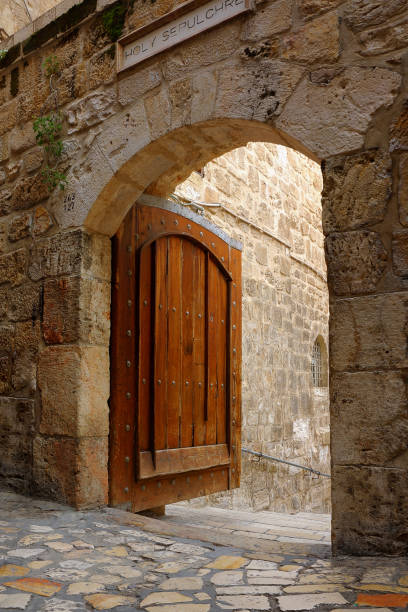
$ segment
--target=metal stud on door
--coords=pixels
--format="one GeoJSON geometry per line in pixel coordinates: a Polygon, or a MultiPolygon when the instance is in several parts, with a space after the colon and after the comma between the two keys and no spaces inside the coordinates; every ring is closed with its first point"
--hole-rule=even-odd
{"type": "Polygon", "coordinates": [[[113,241],[114,260],[112,302],[110,495],[112,505],[122,505],[136,511],[239,486],[240,422],[240,362],[241,356],[240,245],[191,211],[169,202],[153,198],[135,206],[127,216],[113,241]]]}

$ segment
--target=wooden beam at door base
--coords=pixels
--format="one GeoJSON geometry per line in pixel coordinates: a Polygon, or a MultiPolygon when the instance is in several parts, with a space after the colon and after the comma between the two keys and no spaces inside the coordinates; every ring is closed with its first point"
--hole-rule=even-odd
{"type": "Polygon", "coordinates": [[[153,453],[149,451],[144,451],[140,453],[139,475],[141,479],[164,475],[170,475],[228,465],[230,460],[227,444],[218,444],[214,445],[160,450],[153,453]]]}

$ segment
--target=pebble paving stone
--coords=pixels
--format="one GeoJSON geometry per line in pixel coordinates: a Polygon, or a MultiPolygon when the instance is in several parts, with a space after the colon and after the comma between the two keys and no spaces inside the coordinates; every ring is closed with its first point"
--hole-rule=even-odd
{"type": "MultiPolygon", "coordinates": [[[[209,512],[212,533],[223,534],[222,544],[198,525],[194,530],[195,540],[184,538],[174,521],[156,520],[146,523],[142,517],[110,509],[80,512],[56,503],[27,498],[10,492],[1,491],[0,499],[0,612],[18,610],[46,612],[73,612],[100,610],[163,612],[214,612],[218,610],[292,612],[344,612],[352,610],[386,612],[400,612],[408,609],[408,558],[330,558],[329,546],[313,543],[313,538],[300,537],[294,532],[291,543],[267,539],[258,551],[259,537],[248,539],[248,533],[262,536],[261,524],[271,532],[275,519],[280,530],[285,529],[284,514],[255,513],[252,527],[245,513],[241,524],[236,510],[229,534],[225,534],[229,511],[209,512]],[[246,533],[242,540],[237,533],[246,533]]],[[[303,512],[298,520],[305,530],[312,530],[315,522],[323,531],[324,517],[309,519],[303,512]]],[[[293,517],[288,517],[288,531],[295,523],[293,517]]],[[[178,510],[172,515],[185,517],[186,513],[178,510]]]]}

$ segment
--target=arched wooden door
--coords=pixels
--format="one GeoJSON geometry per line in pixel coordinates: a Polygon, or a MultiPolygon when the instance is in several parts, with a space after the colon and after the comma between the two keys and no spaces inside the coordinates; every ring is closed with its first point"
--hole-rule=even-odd
{"type": "Polygon", "coordinates": [[[113,240],[112,337],[111,350],[110,503],[137,511],[237,487],[240,479],[241,376],[241,246],[202,218],[185,207],[144,195],[143,200],[130,211],[113,240]]]}

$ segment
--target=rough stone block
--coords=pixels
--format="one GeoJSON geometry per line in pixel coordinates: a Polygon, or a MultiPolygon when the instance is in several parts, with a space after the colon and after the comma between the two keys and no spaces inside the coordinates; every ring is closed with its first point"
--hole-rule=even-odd
{"type": "Polygon", "coordinates": [[[241,39],[255,41],[262,39],[268,39],[272,36],[283,32],[291,27],[292,21],[292,12],[293,8],[291,3],[286,0],[277,0],[279,1],[259,6],[253,16],[246,20],[241,39]]]}
{"type": "Polygon", "coordinates": [[[351,300],[333,300],[331,304],[330,317],[330,339],[331,367],[336,371],[369,369],[376,368],[408,368],[406,323],[408,319],[408,306],[407,293],[393,293],[392,294],[355,298],[351,300]]]}
{"type": "Polygon", "coordinates": [[[399,216],[401,224],[408,227],[408,154],[403,154],[400,156],[399,173],[398,198],[399,212],[399,216]]]}
{"type": "Polygon", "coordinates": [[[48,198],[49,192],[45,183],[43,182],[41,174],[30,177],[26,177],[20,178],[14,186],[10,207],[11,210],[17,210],[26,209],[48,198]]]}
{"type": "Polygon", "coordinates": [[[36,144],[36,140],[34,132],[32,122],[24,124],[23,126],[16,126],[11,132],[10,137],[10,141],[11,151],[15,153],[20,153],[28,149],[36,144]]]}
{"type": "Polygon", "coordinates": [[[303,69],[297,66],[289,66],[281,61],[263,59],[258,62],[256,68],[247,68],[229,67],[220,72],[216,106],[216,116],[223,117],[237,117],[265,121],[270,120],[281,113],[284,106],[302,77],[303,69]],[[243,80],[247,83],[247,88],[240,87],[243,80]],[[263,78],[264,74],[268,74],[267,84],[263,78]]]}
{"type": "Polygon", "coordinates": [[[114,104],[116,100],[116,94],[115,89],[111,88],[98,92],[93,92],[87,96],[71,104],[67,109],[68,135],[84,128],[93,126],[103,121],[114,113],[114,104]]]}
{"type": "Polygon", "coordinates": [[[338,374],[331,377],[331,412],[332,444],[331,450],[332,460],[335,465],[378,465],[390,467],[404,467],[407,455],[408,416],[407,411],[407,382],[400,372],[359,372],[338,374]]]}
{"type": "Polygon", "coordinates": [[[109,358],[107,349],[98,347],[57,346],[47,348],[41,352],[39,361],[38,382],[41,390],[42,408],[40,427],[40,432],[49,435],[103,436],[108,434],[109,429],[107,400],[109,396],[109,358]]]}
{"type": "Polygon", "coordinates": [[[8,318],[13,321],[35,320],[40,316],[41,300],[41,288],[39,285],[25,284],[21,286],[13,288],[8,288],[6,293],[4,293],[4,303],[8,318]]]}
{"type": "Polygon", "coordinates": [[[343,0],[298,0],[298,9],[300,13],[303,18],[312,18],[319,15],[324,12],[332,9],[337,7],[343,0]]]}
{"type": "Polygon", "coordinates": [[[370,57],[385,54],[389,54],[394,51],[398,51],[406,48],[408,41],[408,21],[406,17],[398,23],[373,29],[360,33],[358,37],[361,46],[360,55],[370,57]]]}
{"type": "Polygon", "coordinates": [[[11,375],[11,360],[9,356],[0,357],[0,394],[6,394],[10,391],[11,375]]]}
{"type": "Polygon", "coordinates": [[[188,79],[183,79],[173,82],[169,85],[169,97],[171,108],[171,119],[172,129],[175,129],[191,123],[191,112],[192,90],[192,86],[191,79],[187,78],[188,79]]]}
{"type": "Polygon", "coordinates": [[[201,72],[193,76],[192,83],[191,123],[194,123],[208,119],[209,114],[211,117],[215,104],[216,93],[217,85],[217,73],[210,71],[201,72]]]}
{"type": "Polygon", "coordinates": [[[39,206],[34,210],[32,232],[33,236],[39,236],[45,234],[53,225],[52,217],[45,207],[39,206]]]}
{"type": "Polygon", "coordinates": [[[326,239],[326,250],[329,284],[337,295],[355,295],[374,292],[386,268],[387,262],[387,252],[378,233],[366,231],[354,231],[356,232],[332,233],[326,239]]]}
{"type": "Polygon", "coordinates": [[[89,89],[95,89],[100,85],[111,81],[116,73],[116,60],[115,47],[113,44],[110,48],[91,58],[89,65],[89,89]]]}
{"type": "Polygon", "coordinates": [[[386,152],[373,150],[358,155],[332,159],[327,161],[323,168],[324,186],[322,197],[323,221],[323,229],[326,234],[335,231],[351,230],[378,223],[384,220],[387,206],[392,190],[392,164],[390,156],[386,152]]]}
{"type": "Polygon", "coordinates": [[[104,346],[109,345],[110,319],[110,283],[93,279],[74,277],[63,278],[46,280],[44,287],[43,330],[44,339],[47,344],[55,344],[83,342],[87,344],[96,344],[104,346]]]}
{"type": "Polygon", "coordinates": [[[41,337],[40,322],[36,321],[19,322],[16,324],[15,347],[15,351],[13,360],[12,379],[12,385],[14,390],[19,392],[19,395],[28,396],[33,396],[37,387],[37,356],[41,337]]]}
{"type": "Polygon", "coordinates": [[[9,226],[8,238],[11,242],[15,242],[24,238],[29,237],[32,225],[32,217],[31,213],[22,213],[24,214],[17,215],[12,221],[9,226]]]}
{"type": "Polygon", "coordinates": [[[12,434],[7,432],[5,435],[0,434],[0,476],[7,482],[11,479],[17,478],[28,481],[30,477],[32,462],[32,437],[30,436],[12,434]]]}
{"type": "Polygon", "coordinates": [[[408,499],[406,495],[407,470],[377,467],[334,466],[332,474],[332,497],[333,507],[332,522],[333,548],[335,554],[377,555],[381,554],[406,555],[408,548],[408,499]]]}
{"type": "MultiPolygon", "coordinates": [[[[38,280],[48,276],[78,275],[84,273],[103,280],[110,280],[110,241],[108,237],[97,234],[90,234],[81,229],[57,234],[49,238],[45,238],[36,242],[32,249],[29,270],[30,279],[38,280]]],[[[1,257],[0,259],[0,283],[1,281],[1,257]]]]}
{"type": "Polygon", "coordinates": [[[336,75],[323,85],[311,82],[310,77],[306,77],[286,105],[283,112],[275,125],[301,142],[308,143],[308,147],[322,159],[361,148],[364,143],[364,135],[375,112],[382,107],[387,108],[392,104],[399,90],[401,82],[400,75],[393,71],[377,68],[351,67],[336,75]]]}
{"type": "Polygon", "coordinates": [[[42,164],[44,159],[44,155],[42,149],[38,147],[36,147],[26,153],[23,157],[23,161],[24,169],[29,173],[34,171],[38,169],[42,164]]]}
{"type": "Polygon", "coordinates": [[[6,134],[8,132],[16,125],[17,117],[17,112],[16,101],[14,100],[10,102],[1,106],[0,111],[0,135],[6,134]]]}
{"type": "Polygon", "coordinates": [[[408,101],[405,102],[399,115],[394,121],[390,129],[390,151],[404,151],[408,150],[408,101]]]}
{"type": "Polygon", "coordinates": [[[331,13],[318,18],[302,27],[297,31],[289,34],[283,39],[281,47],[281,56],[286,59],[290,60],[310,63],[319,62],[331,63],[337,61],[340,51],[340,42],[339,21],[338,17],[335,13],[331,13]]]}
{"type": "Polygon", "coordinates": [[[154,65],[139,69],[136,73],[132,73],[132,75],[120,79],[118,83],[118,89],[119,93],[118,98],[120,105],[125,106],[136,101],[149,91],[159,86],[162,80],[161,74],[159,68],[154,65]]]}
{"type": "Polygon", "coordinates": [[[12,253],[0,256],[0,284],[6,283],[10,283],[13,285],[20,285],[26,277],[26,271],[27,255],[25,249],[20,249],[12,253]]]}
{"type": "Polygon", "coordinates": [[[143,101],[140,100],[130,106],[125,111],[116,114],[111,119],[107,119],[105,123],[105,129],[98,135],[97,140],[98,145],[109,160],[116,170],[120,170],[125,163],[134,155],[150,142],[150,133],[143,101]]]}
{"type": "Polygon", "coordinates": [[[394,233],[392,237],[392,243],[393,265],[394,272],[399,276],[408,277],[408,230],[401,230],[401,231],[394,233]]]}
{"type": "Polygon", "coordinates": [[[34,424],[34,401],[21,398],[16,398],[0,397],[0,429],[4,435],[13,434],[18,434],[27,435],[33,432],[34,424]]]}
{"type": "Polygon", "coordinates": [[[350,0],[346,5],[344,9],[344,19],[349,28],[355,31],[360,31],[369,27],[383,24],[387,20],[403,12],[406,8],[406,4],[405,0],[389,0],[385,3],[380,0],[350,0]]]}
{"type": "Polygon", "coordinates": [[[33,460],[33,472],[34,488],[37,493],[71,504],[79,508],[93,507],[101,505],[106,505],[108,489],[107,477],[108,443],[107,438],[91,438],[82,440],[45,438],[38,436],[34,439],[33,460]]]}

